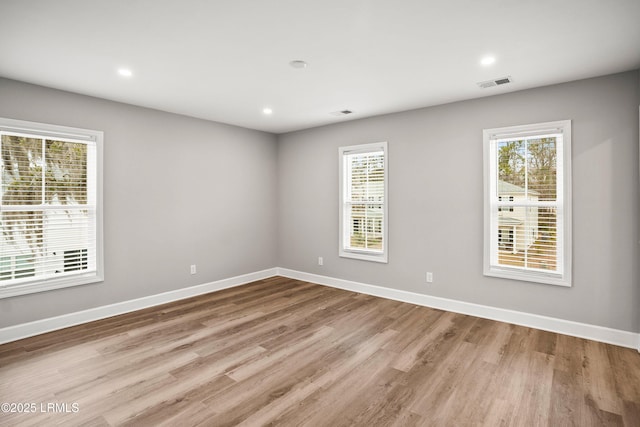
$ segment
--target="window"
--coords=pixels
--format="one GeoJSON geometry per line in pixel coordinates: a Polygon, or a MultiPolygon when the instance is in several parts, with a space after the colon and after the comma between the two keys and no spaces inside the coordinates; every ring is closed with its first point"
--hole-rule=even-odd
{"type": "Polygon", "coordinates": [[[87,249],[80,250],[76,250],[64,251],[64,272],[71,271],[82,270],[86,270],[88,266],[87,263],[87,249]]]}
{"type": "Polygon", "coordinates": [[[340,213],[339,256],[344,257],[387,263],[387,189],[388,159],[386,142],[343,147],[339,148],[340,170],[340,213]]]}
{"type": "MultiPolygon", "coordinates": [[[[513,206],[505,207],[499,206],[498,208],[499,212],[504,211],[514,212],[513,211],[513,206]]],[[[504,196],[505,198],[504,200],[514,201],[514,196],[504,196]]],[[[499,202],[503,201],[503,196],[498,196],[498,200],[499,202]]]]}
{"type": "Polygon", "coordinates": [[[103,276],[102,247],[101,168],[102,132],[49,125],[0,118],[0,298],[101,281],[103,276]]]}
{"type": "Polygon", "coordinates": [[[34,264],[34,260],[28,255],[18,255],[13,257],[0,257],[0,281],[13,279],[17,279],[25,277],[31,277],[35,275],[34,264]]]}
{"type": "Polygon", "coordinates": [[[537,124],[484,130],[485,212],[485,228],[484,275],[571,287],[571,204],[570,163],[571,125],[570,120],[537,124]]]}

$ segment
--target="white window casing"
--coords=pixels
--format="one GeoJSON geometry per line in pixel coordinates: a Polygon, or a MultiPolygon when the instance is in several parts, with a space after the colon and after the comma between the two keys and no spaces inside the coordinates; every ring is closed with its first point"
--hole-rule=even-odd
{"type": "Polygon", "coordinates": [[[0,239],[0,299],[8,297],[104,281],[102,230],[102,153],[103,133],[98,131],[0,118],[0,239]]]}
{"type": "Polygon", "coordinates": [[[484,168],[484,275],[489,276],[563,286],[571,286],[572,269],[571,204],[571,120],[489,129],[483,130],[484,168]]]}
{"type": "Polygon", "coordinates": [[[339,257],[386,263],[388,259],[388,153],[386,142],[339,147],[339,257]]]}

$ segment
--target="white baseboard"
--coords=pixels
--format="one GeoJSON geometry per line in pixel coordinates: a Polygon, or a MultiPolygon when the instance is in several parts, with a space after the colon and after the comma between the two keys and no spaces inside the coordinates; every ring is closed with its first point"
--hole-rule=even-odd
{"type": "Polygon", "coordinates": [[[145,297],[63,315],[8,327],[0,329],[0,344],[9,342],[69,327],[122,314],[195,296],[246,284],[255,281],[275,276],[278,269],[269,269],[203,284],[145,297]]]}
{"type": "Polygon", "coordinates": [[[468,315],[549,331],[640,350],[640,334],[593,325],[460,301],[399,290],[277,267],[273,268],[173,291],[54,317],[7,327],[0,329],[0,344],[9,342],[69,327],[199,295],[238,286],[274,276],[281,276],[365,294],[468,315]]]}
{"type": "Polygon", "coordinates": [[[282,268],[276,268],[277,274],[281,276],[375,296],[458,313],[499,321],[592,340],[640,350],[640,334],[593,325],[510,310],[426,295],[340,279],[282,268]]]}

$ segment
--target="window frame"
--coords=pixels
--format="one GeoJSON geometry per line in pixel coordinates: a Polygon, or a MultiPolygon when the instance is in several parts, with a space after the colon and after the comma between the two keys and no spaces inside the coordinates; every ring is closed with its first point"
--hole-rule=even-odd
{"type": "MultiPolygon", "coordinates": [[[[386,141],[380,142],[339,147],[339,257],[384,263],[388,263],[388,183],[389,179],[388,156],[388,146],[386,141]],[[383,217],[381,226],[382,228],[382,249],[379,251],[363,249],[356,249],[346,246],[349,241],[349,225],[347,208],[350,202],[345,199],[348,193],[347,188],[348,182],[346,172],[347,165],[345,161],[346,156],[352,154],[364,154],[379,151],[383,151],[384,155],[384,193],[382,205],[383,217]]],[[[361,224],[361,227],[367,227],[367,224],[361,224]]]]}
{"type": "MultiPolygon", "coordinates": [[[[484,248],[483,275],[488,276],[568,287],[572,287],[572,232],[571,161],[571,119],[557,121],[495,128],[483,130],[484,190],[484,248]],[[562,138],[557,148],[557,161],[556,231],[557,264],[561,266],[560,272],[545,272],[533,269],[527,270],[517,267],[510,267],[492,262],[494,251],[498,250],[498,237],[499,233],[497,225],[498,213],[497,201],[499,197],[496,190],[498,177],[497,162],[497,139],[513,139],[561,132],[562,138]]],[[[535,203],[528,202],[523,205],[527,209],[535,203]]]]}
{"type": "Polygon", "coordinates": [[[0,299],[64,288],[100,282],[104,281],[103,216],[103,143],[104,133],[100,131],[64,126],[26,121],[0,117],[0,132],[19,134],[36,138],[47,138],[86,142],[95,148],[95,210],[96,270],[85,273],[72,274],[61,277],[36,277],[35,279],[7,285],[0,284],[0,299]]]}

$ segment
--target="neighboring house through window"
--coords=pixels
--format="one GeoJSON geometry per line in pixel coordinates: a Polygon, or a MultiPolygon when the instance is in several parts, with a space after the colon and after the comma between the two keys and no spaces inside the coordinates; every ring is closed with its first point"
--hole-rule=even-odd
{"type": "Polygon", "coordinates": [[[485,238],[484,275],[566,286],[571,286],[571,219],[570,160],[571,127],[569,121],[554,122],[484,130],[485,184],[485,238]]]}
{"type": "Polygon", "coordinates": [[[340,213],[339,256],[381,262],[387,262],[387,181],[388,169],[387,142],[342,147],[339,149],[340,175],[340,213]]]}
{"type": "Polygon", "coordinates": [[[6,119],[0,119],[0,156],[1,162],[0,189],[0,298],[101,281],[103,277],[102,254],[102,227],[101,172],[102,132],[6,119]]]}
{"type": "Polygon", "coordinates": [[[506,206],[499,205],[501,201],[519,202],[527,198],[531,201],[537,201],[539,194],[531,189],[525,197],[525,189],[498,179],[498,220],[498,248],[504,250],[511,251],[515,254],[532,246],[535,242],[538,230],[538,206],[528,208],[521,206],[515,208],[513,203],[506,206]]]}

